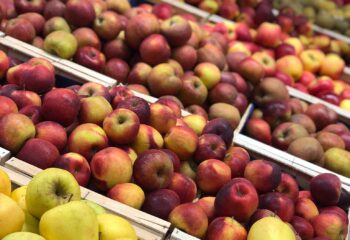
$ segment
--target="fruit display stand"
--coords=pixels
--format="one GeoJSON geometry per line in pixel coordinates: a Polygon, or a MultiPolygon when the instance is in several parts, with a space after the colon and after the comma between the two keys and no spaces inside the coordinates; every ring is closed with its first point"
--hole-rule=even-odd
{"type": "MultiPolygon", "coordinates": [[[[170,228],[170,223],[125,205],[99,194],[92,191],[81,186],[81,195],[82,199],[90,200],[98,204],[103,207],[108,211],[115,214],[120,216],[126,219],[131,223],[135,230],[139,239],[144,240],[159,240],[164,239],[170,228]]],[[[5,168],[7,172],[15,172],[22,176],[28,178],[28,183],[31,178],[37,174],[42,171],[42,170],[32,165],[22,161],[16,158],[10,158],[5,164],[5,168]]],[[[23,181],[21,185],[25,185],[27,183],[23,181]]]]}
{"type": "MultiPolygon", "coordinates": [[[[254,104],[250,104],[247,109],[245,113],[242,117],[240,124],[235,131],[234,137],[233,141],[234,145],[240,146],[246,149],[251,152],[255,155],[263,156],[268,158],[291,169],[297,169],[310,173],[307,175],[314,176],[324,173],[331,173],[336,174],[347,188],[350,188],[350,178],[341,175],[309,162],[295,156],[272,146],[259,141],[252,138],[248,136],[243,133],[244,128],[252,113],[254,109],[254,104]]],[[[346,121],[347,125],[349,122],[349,114],[342,116],[346,121]]],[[[313,103],[309,98],[303,98],[303,100],[309,103],[313,103]]]]}

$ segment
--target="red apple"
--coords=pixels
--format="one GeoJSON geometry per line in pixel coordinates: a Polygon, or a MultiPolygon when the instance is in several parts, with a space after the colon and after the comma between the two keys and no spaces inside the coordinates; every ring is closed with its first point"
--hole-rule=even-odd
{"type": "Polygon", "coordinates": [[[106,63],[105,56],[100,51],[93,47],[87,46],[78,49],[74,56],[74,61],[79,64],[84,66],[95,71],[100,72],[104,69],[106,63]]]}
{"type": "Polygon", "coordinates": [[[298,198],[299,194],[299,190],[298,185],[295,179],[290,175],[286,173],[282,173],[281,176],[281,180],[277,188],[276,187],[276,191],[281,193],[284,194],[290,198],[295,202],[298,198]]]}
{"type": "MultiPolygon", "coordinates": [[[[93,47],[100,51],[101,47],[101,43],[96,33],[91,29],[86,27],[82,27],[75,30],[74,30],[73,34],[76,39],[78,43],[78,48],[84,47],[87,46],[93,47]]],[[[55,1],[57,0],[53,0],[55,1]]]]}
{"type": "Polygon", "coordinates": [[[215,159],[222,160],[225,156],[226,150],[226,146],[224,142],[218,135],[212,134],[204,134],[199,137],[198,144],[194,157],[195,160],[199,163],[203,162],[204,160],[211,159],[215,159]]]}
{"type": "Polygon", "coordinates": [[[65,129],[59,124],[55,122],[49,121],[43,121],[45,122],[41,122],[36,125],[36,138],[42,139],[51,142],[60,151],[62,151],[65,146],[67,142],[67,134],[65,129]]]}
{"type": "Polygon", "coordinates": [[[45,0],[14,0],[15,8],[16,6],[16,11],[19,13],[33,12],[42,13],[44,9],[46,2],[45,0]]]}
{"type": "Polygon", "coordinates": [[[95,11],[91,2],[87,0],[69,0],[66,4],[66,8],[64,12],[64,16],[67,21],[72,25],[76,27],[79,27],[90,26],[93,22],[95,18],[95,11]]]}
{"type": "Polygon", "coordinates": [[[247,232],[245,228],[238,222],[236,220],[229,217],[218,217],[211,222],[208,228],[207,234],[206,235],[206,239],[211,240],[219,239],[226,240],[232,239],[239,240],[243,240],[247,239],[247,232]]]}
{"type": "Polygon", "coordinates": [[[16,18],[8,21],[5,28],[4,32],[8,35],[15,38],[28,43],[32,42],[35,37],[36,34],[35,29],[31,23],[27,20],[22,18],[16,18]]]}
{"type": "Polygon", "coordinates": [[[243,177],[245,168],[248,163],[250,159],[249,153],[243,148],[239,147],[231,147],[227,152],[223,161],[230,167],[231,171],[231,177],[234,178],[239,177],[243,177]]]}
{"type": "Polygon", "coordinates": [[[143,40],[141,44],[139,49],[140,55],[143,61],[153,66],[167,61],[170,58],[171,54],[170,48],[167,42],[167,41],[162,35],[158,34],[152,34],[143,40]]]}
{"type": "Polygon", "coordinates": [[[249,119],[246,125],[246,129],[248,136],[252,137],[257,140],[267,144],[270,145],[271,143],[272,138],[271,129],[269,125],[265,120],[258,118],[251,118],[253,119],[249,119]]]}
{"type": "Polygon", "coordinates": [[[322,206],[332,206],[337,204],[339,200],[341,191],[341,182],[339,178],[335,175],[330,173],[325,173],[317,176],[312,179],[310,183],[310,191],[312,195],[313,199],[315,199],[316,203],[317,203],[322,206]]]}
{"type": "Polygon", "coordinates": [[[175,47],[179,47],[185,45],[188,40],[190,39],[192,32],[191,26],[190,25],[187,20],[179,16],[174,16],[169,18],[162,22],[161,27],[161,32],[166,38],[170,45],[170,46],[175,47]]]}
{"type": "Polygon", "coordinates": [[[278,192],[270,192],[272,193],[267,193],[260,196],[259,201],[259,207],[262,208],[270,210],[277,214],[283,221],[287,222],[291,221],[295,211],[295,209],[293,201],[288,197],[278,192]]]}
{"type": "Polygon", "coordinates": [[[116,38],[119,34],[122,29],[122,25],[121,20],[118,15],[115,12],[111,11],[105,11],[95,18],[93,25],[93,28],[97,35],[104,40],[112,40],[116,38]]]}
{"type": "Polygon", "coordinates": [[[175,191],[178,195],[181,203],[192,202],[195,198],[197,195],[197,187],[195,182],[190,178],[180,173],[174,173],[169,186],[168,189],[175,191]]]}
{"type": "Polygon", "coordinates": [[[147,123],[149,122],[150,114],[150,108],[148,102],[143,99],[139,97],[134,96],[130,96],[121,101],[117,106],[117,108],[123,108],[128,109],[134,112],[138,116],[140,123],[147,123]]]}
{"type": "Polygon", "coordinates": [[[129,72],[130,71],[129,66],[124,60],[116,58],[112,58],[114,59],[110,59],[106,64],[104,69],[104,73],[108,76],[113,78],[119,82],[126,82],[129,72]]]}

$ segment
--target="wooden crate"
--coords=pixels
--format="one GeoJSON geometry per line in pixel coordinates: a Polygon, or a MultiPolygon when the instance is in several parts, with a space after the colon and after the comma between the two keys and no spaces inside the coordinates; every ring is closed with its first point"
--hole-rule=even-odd
{"type": "MultiPolygon", "coordinates": [[[[127,219],[133,226],[138,236],[142,240],[159,240],[164,239],[168,232],[170,228],[170,223],[146,213],[123,204],[97,193],[91,190],[81,187],[82,198],[88,200],[92,201],[104,207],[108,211],[118,215],[127,219]]],[[[16,158],[11,158],[5,163],[5,167],[16,172],[26,176],[32,177],[42,171],[42,170],[32,165],[20,160],[16,158]]]]}
{"type": "Polygon", "coordinates": [[[9,159],[11,155],[10,151],[9,151],[5,149],[0,147],[0,165],[3,166],[8,159],[9,159]]]}

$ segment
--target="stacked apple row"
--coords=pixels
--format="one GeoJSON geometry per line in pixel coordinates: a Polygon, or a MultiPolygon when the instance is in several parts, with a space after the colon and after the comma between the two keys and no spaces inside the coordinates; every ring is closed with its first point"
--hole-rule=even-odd
{"type": "MultiPolygon", "coordinates": [[[[1,220],[0,238],[6,240],[57,240],[62,239],[107,240],[127,238],[136,240],[138,238],[131,224],[126,220],[116,215],[108,213],[104,208],[90,201],[81,199],[79,184],[73,176],[67,171],[55,168],[50,168],[38,174],[26,185],[13,189],[7,169],[0,169],[0,176],[1,182],[0,189],[0,201],[2,208],[0,216],[1,220]]],[[[14,177],[12,173],[10,177],[14,177]]]]}
{"type": "Polygon", "coordinates": [[[255,88],[254,101],[256,107],[246,124],[245,129],[245,133],[249,136],[264,143],[275,147],[307,161],[318,165],[349,178],[350,174],[348,167],[350,163],[350,150],[349,139],[350,133],[348,127],[344,124],[338,121],[338,117],[336,113],[322,104],[308,104],[296,98],[289,98],[286,87],[280,82],[273,78],[266,78],[255,88]]]}

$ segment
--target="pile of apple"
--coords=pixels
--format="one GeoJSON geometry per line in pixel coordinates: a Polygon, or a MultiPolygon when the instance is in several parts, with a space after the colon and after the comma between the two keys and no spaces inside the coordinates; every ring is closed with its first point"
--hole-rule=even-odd
{"type": "Polygon", "coordinates": [[[11,182],[9,177],[5,171],[0,170],[0,199],[1,209],[0,220],[0,238],[4,240],[94,240],[106,240],[127,239],[134,240],[138,239],[132,226],[128,221],[121,217],[106,212],[104,208],[94,203],[87,200],[81,200],[79,184],[71,174],[63,169],[52,168],[43,171],[35,176],[27,185],[14,189],[11,193],[11,182]]]}
{"type": "Polygon", "coordinates": [[[254,102],[257,107],[248,121],[245,130],[247,135],[262,142],[287,152],[300,158],[326,168],[347,177],[350,177],[350,172],[348,167],[350,163],[350,144],[349,140],[350,132],[345,124],[338,122],[338,117],[336,113],[322,104],[308,104],[298,99],[288,97],[287,90],[281,82],[274,78],[265,78],[261,82],[255,89],[254,96],[254,102]]]}

